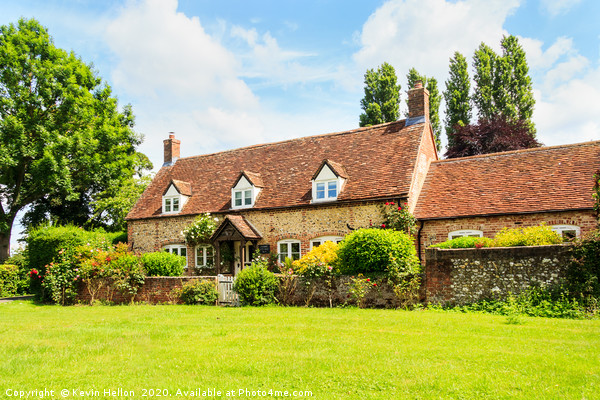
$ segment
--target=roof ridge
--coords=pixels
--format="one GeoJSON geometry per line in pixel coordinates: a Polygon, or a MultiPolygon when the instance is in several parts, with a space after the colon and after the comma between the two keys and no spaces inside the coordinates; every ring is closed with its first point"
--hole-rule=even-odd
{"type": "Polygon", "coordinates": [[[475,159],[482,158],[487,158],[499,156],[505,156],[515,154],[519,154],[540,151],[555,150],[563,148],[583,147],[584,146],[600,145],[600,140],[595,141],[589,141],[577,143],[570,144],[566,144],[550,146],[542,146],[533,148],[514,150],[509,151],[492,153],[463,157],[440,159],[432,161],[432,163],[443,163],[456,162],[475,159]]]}
{"type": "Polygon", "coordinates": [[[379,128],[396,124],[404,123],[405,119],[395,121],[366,127],[361,127],[350,130],[327,133],[288,139],[280,141],[266,143],[262,143],[231,149],[224,150],[210,153],[184,157],[180,157],[177,161],[210,156],[238,151],[277,145],[281,145],[286,143],[322,137],[340,136],[343,135],[360,133],[364,131],[370,130],[375,128],[379,128]]]}

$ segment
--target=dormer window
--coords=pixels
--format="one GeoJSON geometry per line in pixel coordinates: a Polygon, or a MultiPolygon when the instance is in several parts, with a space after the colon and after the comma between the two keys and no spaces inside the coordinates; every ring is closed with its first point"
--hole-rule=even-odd
{"type": "Polygon", "coordinates": [[[191,195],[191,185],[186,182],[176,180],[172,180],[164,194],[162,200],[162,214],[170,214],[179,213],[191,195]]]}
{"type": "Polygon", "coordinates": [[[250,208],[253,207],[260,192],[262,187],[263,187],[262,180],[259,174],[247,171],[242,171],[232,188],[232,209],[250,208]]]}
{"type": "Polygon", "coordinates": [[[328,160],[324,160],[313,177],[312,182],[312,194],[313,192],[312,202],[333,201],[337,200],[340,193],[347,178],[344,168],[339,164],[328,160]]]}

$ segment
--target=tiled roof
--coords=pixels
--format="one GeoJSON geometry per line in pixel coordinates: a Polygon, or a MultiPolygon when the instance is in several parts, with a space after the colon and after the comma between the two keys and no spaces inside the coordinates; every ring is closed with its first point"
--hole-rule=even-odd
{"type": "MultiPolygon", "coordinates": [[[[188,196],[191,196],[192,192],[191,188],[191,184],[189,182],[185,182],[180,180],[176,180],[174,179],[171,181],[180,194],[188,196]]],[[[168,185],[167,188],[168,190],[168,185]]]]}
{"type": "Polygon", "coordinates": [[[325,159],[335,161],[347,176],[344,188],[338,197],[338,201],[345,201],[392,198],[406,195],[410,187],[418,150],[426,125],[420,124],[404,127],[404,120],[395,122],[343,132],[307,137],[280,142],[253,146],[206,155],[178,159],[175,165],[162,167],[151,184],[128,215],[128,220],[161,216],[162,194],[172,179],[183,180],[191,183],[194,191],[179,215],[197,214],[203,212],[225,212],[231,209],[231,189],[240,175],[240,171],[250,171],[261,176],[263,187],[253,209],[308,205],[311,201],[311,177],[325,159]]]}
{"type": "Polygon", "coordinates": [[[539,212],[593,208],[592,192],[594,184],[593,175],[600,167],[600,141],[569,145],[548,147],[437,161],[432,162],[414,213],[417,218],[424,219],[451,218],[465,216],[539,212]]]}
{"type": "Polygon", "coordinates": [[[329,167],[336,175],[345,179],[349,178],[348,177],[347,173],[344,167],[339,163],[334,162],[326,159],[327,160],[323,160],[323,161],[319,167],[315,172],[312,177],[311,180],[315,180],[321,171],[323,167],[323,166],[328,165],[329,167]]]}
{"type": "Polygon", "coordinates": [[[244,238],[249,239],[260,239],[261,237],[260,233],[241,215],[226,215],[226,220],[229,220],[234,227],[240,232],[244,238]]]}
{"type": "Polygon", "coordinates": [[[251,184],[255,186],[260,188],[264,187],[264,184],[261,177],[259,173],[255,173],[248,171],[241,171],[243,172],[240,174],[240,178],[244,174],[251,184]]]}

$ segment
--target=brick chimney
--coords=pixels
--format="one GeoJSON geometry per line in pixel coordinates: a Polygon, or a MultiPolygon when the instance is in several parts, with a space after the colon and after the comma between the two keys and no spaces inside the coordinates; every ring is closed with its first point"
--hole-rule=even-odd
{"type": "Polygon", "coordinates": [[[174,133],[170,131],[169,135],[169,139],[163,140],[164,146],[164,162],[163,166],[169,166],[174,165],[176,161],[180,158],[180,147],[181,141],[176,139],[174,133]]]}
{"type": "Polygon", "coordinates": [[[414,120],[420,117],[424,117],[424,121],[421,122],[429,121],[429,93],[427,89],[423,87],[423,84],[421,80],[415,82],[414,88],[413,88],[408,91],[408,119],[414,120]]]}

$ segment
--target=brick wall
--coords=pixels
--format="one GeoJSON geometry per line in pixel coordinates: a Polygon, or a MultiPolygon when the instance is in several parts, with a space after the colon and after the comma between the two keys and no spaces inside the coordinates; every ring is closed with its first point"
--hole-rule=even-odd
{"type": "Polygon", "coordinates": [[[587,211],[574,211],[507,215],[483,217],[476,217],[423,221],[423,228],[420,235],[421,245],[421,258],[425,261],[425,250],[428,246],[448,240],[448,234],[453,231],[466,229],[483,231],[484,237],[493,238],[498,231],[505,227],[510,228],[515,228],[539,225],[542,223],[549,225],[571,225],[580,226],[582,235],[594,230],[597,226],[597,222],[593,210],[587,211]]]}
{"type": "MultiPolygon", "coordinates": [[[[146,277],[145,282],[139,289],[133,300],[135,302],[143,302],[152,304],[163,303],[171,303],[177,300],[173,295],[173,290],[182,287],[185,283],[194,279],[207,280],[216,281],[216,277],[198,276],[188,276],[184,277],[146,277]]],[[[104,286],[96,297],[97,300],[107,300],[112,301],[118,304],[131,302],[131,297],[122,295],[116,291],[110,292],[104,286]]],[[[89,303],[91,298],[90,294],[85,285],[81,283],[76,300],[85,303],[89,303]]]]}
{"type": "Polygon", "coordinates": [[[509,293],[516,294],[531,286],[548,287],[561,282],[569,261],[569,245],[554,245],[549,246],[494,248],[470,249],[427,249],[425,275],[426,302],[438,303],[463,304],[491,298],[505,298],[509,293]]]}

